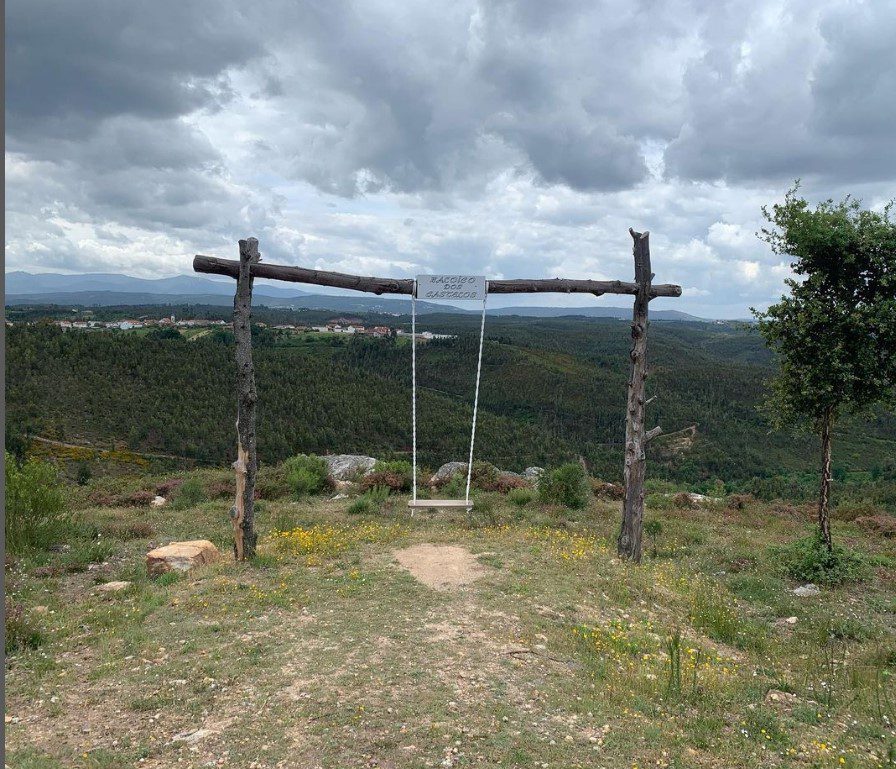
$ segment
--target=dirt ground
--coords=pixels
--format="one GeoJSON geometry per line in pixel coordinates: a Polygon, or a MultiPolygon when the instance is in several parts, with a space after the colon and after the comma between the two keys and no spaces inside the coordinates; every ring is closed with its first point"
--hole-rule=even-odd
{"type": "Polygon", "coordinates": [[[392,552],[397,562],[421,583],[437,590],[446,590],[467,585],[478,579],[485,573],[485,569],[473,554],[466,548],[448,545],[435,545],[428,542],[392,552]]]}

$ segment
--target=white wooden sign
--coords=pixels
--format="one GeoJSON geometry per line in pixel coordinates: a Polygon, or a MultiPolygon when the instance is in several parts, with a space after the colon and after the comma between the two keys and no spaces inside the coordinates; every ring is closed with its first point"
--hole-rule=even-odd
{"type": "Polygon", "coordinates": [[[416,279],[417,287],[417,298],[425,300],[450,300],[483,301],[486,296],[486,278],[482,276],[454,275],[418,275],[416,279]]]}

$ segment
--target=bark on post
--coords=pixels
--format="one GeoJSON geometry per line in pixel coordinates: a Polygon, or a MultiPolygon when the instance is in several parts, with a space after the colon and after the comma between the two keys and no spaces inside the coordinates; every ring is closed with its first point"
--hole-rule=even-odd
{"type": "Polygon", "coordinates": [[[236,346],[237,378],[237,442],[238,456],[233,465],[236,475],[236,499],[231,514],[234,531],[234,557],[239,561],[255,556],[257,536],[254,525],[254,494],[257,466],[256,441],[256,407],[257,397],[252,356],[252,343],[250,322],[253,278],[251,274],[251,265],[260,261],[257,239],[239,240],[240,268],[234,303],[233,324],[236,346]]]}
{"type": "Polygon", "coordinates": [[[640,286],[635,298],[631,328],[631,377],[628,384],[626,423],[624,476],[625,491],[622,522],[618,542],[618,553],[620,557],[640,562],[642,553],[642,525],[644,500],[645,458],[646,442],[660,433],[659,427],[645,433],[645,381],[647,377],[647,344],[648,308],[651,295],[651,272],[649,246],[649,232],[640,233],[630,230],[634,242],[635,282],[640,286]]]}
{"type": "Polygon", "coordinates": [[[833,410],[828,408],[822,418],[821,431],[822,455],[821,478],[821,484],[818,509],[818,520],[821,534],[828,551],[832,551],[832,540],[829,519],[830,488],[831,482],[831,461],[833,414],[833,410]]]}

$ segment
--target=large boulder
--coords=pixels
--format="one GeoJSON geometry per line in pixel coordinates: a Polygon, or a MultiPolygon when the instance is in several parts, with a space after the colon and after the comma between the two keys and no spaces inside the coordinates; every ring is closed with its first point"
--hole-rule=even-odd
{"type": "Polygon", "coordinates": [[[536,466],[526,467],[523,473],[524,478],[532,483],[537,484],[540,478],[545,472],[544,468],[536,466]]]}
{"type": "Polygon", "coordinates": [[[329,455],[322,458],[327,462],[330,477],[335,481],[351,481],[360,476],[367,475],[372,472],[376,463],[376,458],[360,455],[329,455]]]}
{"type": "Polygon", "coordinates": [[[454,461],[443,464],[433,475],[430,480],[430,484],[434,486],[440,486],[445,484],[452,480],[457,474],[466,474],[467,470],[467,463],[454,461]]]}
{"type": "Polygon", "coordinates": [[[147,553],[146,560],[147,573],[151,576],[157,576],[170,571],[186,572],[197,566],[213,563],[221,558],[220,551],[209,540],[195,540],[193,541],[176,542],[155,549],[147,553]]]}

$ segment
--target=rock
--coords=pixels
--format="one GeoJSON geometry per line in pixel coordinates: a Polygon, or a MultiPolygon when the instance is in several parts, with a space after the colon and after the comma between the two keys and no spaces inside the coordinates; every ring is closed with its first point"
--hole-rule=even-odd
{"type": "Polygon", "coordinates": [[[348,498],[349,496],[348,494],[340,493],[331,497],[331,500],[339,500],[348,498]]]}
{"type": "Polygon", "coordinates": [[[354,487],[354,483],[350,481],[343,481],[337,480],[333,482],[335,490],[341,493],[352,490],[354,487]]]}
{"type": "Polygon", "coordinates": [[[185,572],[197,566],[208,564],[220,559],[221,555],[217,548],[208,540],[194,540],[196,541],[177,542],[152,550],[146,555],[146,566],[149,576],[157,576],[173,570],[185,572]]]}
{"type": "Polygon", "coordinates": [[[360,455],[329,455],[323,457],[327,464],[331,478],[335,481],[350,481],[359,476],[371,474],[376,463],[376,458],[360,455]]]}
{"type": "Polygon", "coordinates": [[[796,616],[792,616],[785,619],[784,622],[789,625],[794,625],[798,622],[798,618],[796,616]]]}
{"type": "Polygon", "coordinates": [[[109,593],[119,592],[127,589],[132,583],[129,581],[111,581],[97,586],[96,589],[98,592],[109,593]]]}
{"type": "Polygon", "coordinates": [[[768,703],[783,704],[795,704],[798,698],[795,694],[790,693],[779,690],[772,689],[767,692],[764,700],[768,703]]]}
{"type": "Polygon", "coordinates": [[[792,593],[799,597],[811,597],[820,594],[820,589],[815,584],[810,583],[793,589],[792,593]]]}
{"type": "Polygon", "coordinates": [[[195,745],[215,733],[214,730],[202,728],[191,732],[186,732],[178,734],[172,739],[172,743],[183,743],[189,745],[195,745]]]}
{"type": "Polygon", "coordinates": [[[454,461],[443,464],[435,473],[430,480],[431,485],[439,486],[448,483],[455,475],[467,472],[467,463],[454,461]]]}
{"type": "Polygon", "coordinates": [[[150,503],[152,507],[162,507],[167,503],[167,499],[163,496],[157,495],[150,503]]]}
{"type": "Polygon", "coordinates": [[[39,605],[32,608],[32,613],[40,615],[45,615],[49,613],[49,610],[48,606],[43,605],[39,605]]]}
{"type": "Polygon", "coordinates": [[[537,484],[538,481],[545,471],[542,467],[532,466],[526,468],[523,473],[523,477],[532,482],[537,484]]]}

